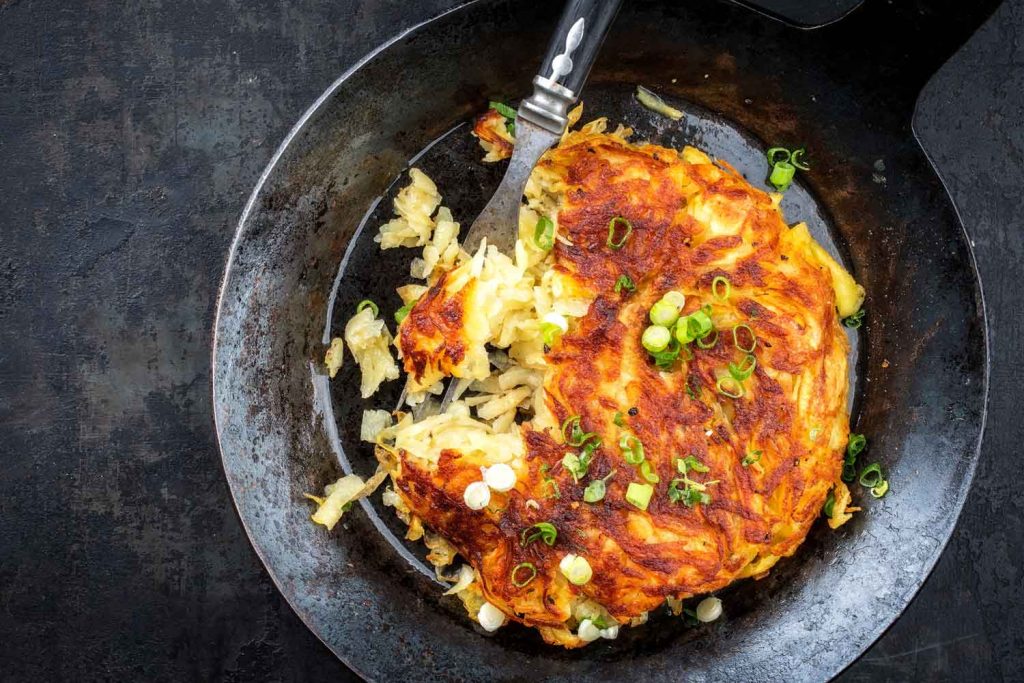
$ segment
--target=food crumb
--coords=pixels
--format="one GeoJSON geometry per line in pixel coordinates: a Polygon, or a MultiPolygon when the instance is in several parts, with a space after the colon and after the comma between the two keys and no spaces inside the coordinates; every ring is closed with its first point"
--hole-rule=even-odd
{"type": "Polygon", "coordinates": [[[887,359],[883,359],[883,361],[881,365],[882,368],[888,368],[890,365],[889,361],[887,359]]]}

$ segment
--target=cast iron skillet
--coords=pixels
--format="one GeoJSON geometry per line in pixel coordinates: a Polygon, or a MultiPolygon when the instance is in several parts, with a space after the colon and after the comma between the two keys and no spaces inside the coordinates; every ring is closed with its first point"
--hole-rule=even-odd
{"type": "Polygon", "coordinates": [[[339,334],[356,301],[370,296],[389,314],[400,305],[392,289],[406,278],[411,249],[381,253],[371,239],[411,158],[435,179],[456,217],[468,225],[498,182],[499,167],[485,167],[464,123],[492,97],[525,95],[560,3],[480,1],[427,23],[387,45],[336,82],[300,121],[273,159],[245,208],[230,258],[220,300],[214,354],[215,411],[224,466],[241,519],[269,573],[302,619],[348,665],[371,680],[479,679],[698,680],[825,679],[847,666],[894,621],[924,581],[949,537],[971,481],[984,419],[987,379],[985,320],[979,282],[956,210],[910,129],[914,102],[927,78],[993,9],[992,2],[940,7],[876,0],[823,29],[799,30],[745,8],[708,0],[681,3],[627,2],[582,95],[589,115],[604,114],[636,126],[640,136],[675,145],[694,142],[763,182],[762,150],[771,144],[807,145],[813,165],[783,202],[789,220],[803,219],[850,266],[867,291],[868,322],[861,334],[853,424],[872,439],[868,458],[885,463],[893,491],[881,501],[865,499],[865,509],[837,533],[817,524],[804,545],[760,582],[746,581],[722,593],[727,613],[719,621],[693,630],[659,612],[645,628],[625,629],[619,639],[572,652],[545,646],[533,632],[509,626],[490,638],[477,632],[455,599],[444,598],[417,545],[401,541],[401,526],[377,496],[360,504],[332,534],[312,524],[302,493],[317,491],[344,472],[372,473],[372,449],[358,441],[359,414],[365,407],[391,407],[400,387],[394,381],[372,402],[358,400],[356,368],[350,357],[338,378],[328,384],[320,362],[328,338],[339,334]],[[682,125],[671,125],[632,104],[630,93],[636,82],[654,87],[688,113],[682,125]]]}

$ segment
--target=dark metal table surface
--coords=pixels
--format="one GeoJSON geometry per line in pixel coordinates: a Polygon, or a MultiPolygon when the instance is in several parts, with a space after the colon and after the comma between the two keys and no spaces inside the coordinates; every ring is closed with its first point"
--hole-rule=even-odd
{"type": "MultiPolygon", "coordinates": [[[[345,680],[354,678],[296,618],[266,576],[241,529],[223,480],[211,420],[209,350],[216,293],[230,240],[246,196],[288,128],[336,76],[384,38],[458,3],[451,0],[142,0],[118,4],[107,0],[0,0],[0,667],[1,680],[345,680]]],[[[1021,445],[1024,441],[1021,288],[1024,277],[1024,219],[1020,207],[1024,176],[1024,0],[1008,0],[963,50],[932,80],[920,99],[914,126],[954,197],[976,250],[991,325],[992,377],[988,425],[975,485],[954,537],[924,589],[897,623],[842,680],[1024,680],[1024,494],[1020,494],[1021,445]]]]}

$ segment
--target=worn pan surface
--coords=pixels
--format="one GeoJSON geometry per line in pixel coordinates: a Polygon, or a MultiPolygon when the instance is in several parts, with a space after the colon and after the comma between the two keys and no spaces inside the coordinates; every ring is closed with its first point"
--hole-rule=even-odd
{"type": "Polygon", "coordinates": [[[354,363],[328,384],[320,364],[326,340],[339,333],[357,300],[372,297],[389,313],[400,305],[392,289],[406,279],[411,250],[380,252],[370,238],[387,215],[395,183],[412,158],[434,178],[456,216],[467,226],[498,182],[500,168],[483,166],[464,123],[491,97],[524,95],[559,3],[478,2],[419,27],[386,47],[332,86],[300,122],[273,160],[245,210],[224,281],[214,348],[215,409],[224,465],[239,514],[263,562],[290,603],[314,632],[353,669],[376,680],[575,678],[593,680],[811,680],[831,677],[863,652],[903,610],[929,573],[951,532],[971,481],[984,420],[987,366],[984,308],[972,256],[954,206],[911,131],[913,108],[920,87],[993,8],[982,3],[950,13],[912,3],[870,2],[835,24],[811,31],[799,30],[742,7],[706,0],[683,3],[627,2],[584,94],[587,112],[632,124],[640,136],[675,145],[694,143],[731,162],[756,182],[764,181],[763,149],[772,144],[808,146],[814,166],[786,196],[784,207],[791,220],[805,219],[867,288],[868,323],[860,333],[853,421],[871,439],[870,458],[886,464],[893,490],[836,533],[818,524],[796,556],[780,563],[766,580],[743,582],[725,592],[726,616],[697,630],[657,613],[646,628],[624,630],[620,639],[571,652],[545,646],[534,633],[512,626],[489,637],[477,633],[454,598],[444,598],[418,547],[401,540],[402,527],[376,497],[361,503],[332,534],[310,523],[303,492],[319,490],[343,472],[372,473],[372,453],[357,437],[361,410],[392,405],[399,388],[394,382],[373,403],[359,400],[354,363]],[[688,113],[682,124],[670,124],[635,106],[629,94],[637,82],[660,90],[688,113]],[[911,50],[907,35],[929,36],[911,50]]]}

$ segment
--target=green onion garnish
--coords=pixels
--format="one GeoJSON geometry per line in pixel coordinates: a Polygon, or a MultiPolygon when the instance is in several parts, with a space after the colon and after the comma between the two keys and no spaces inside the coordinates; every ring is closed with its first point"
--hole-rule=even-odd
{"type": "Polygon", "coordinates": [[[697,346],[702,349],[709,349],[714,347],[717,343],[719,336],[718,329],[712,329],[713,335],[710,333],[704,337],[696,339],[697,346]]]}
{"type": "Polygon", "coordinates": [[[574,481],[578,482],[586,473],[590,462],[583,462],[583,459],[577,454],[569,452],[565,454],[561,462],[563,466],[573,477],[574,481]]]}
{"type": "Polygon", "coordinates": [[[534,241],[537,247],[546,251],[552,249],[554,245],[554,223],[547,216],[541,216],[536,223],[534,234],[534,241]]]}
{"type": "Polygon", "coordinates": [[[672,340],[672,335],[666,327],[659,325],[651,325],[646,328],[642,336],[642,344],[645,349],[652,354],[664,351],[672,340]]]}
{"type": "Polygon", "coordinates": [[[708,312],[703,308],[679,319],[675,326],[675,338],[682,344],[686,344],[692,341],[702,339],[708,336],[714,330],[712,321],[708,312]]]}
{"type": "Polygon", "coordinates": [[[357,313],[361,312],[367,308],[371,309],[374,317],[376,317],[379,313],[379,309],[378,305],[371,300],[367,299],[358,302],[356,309],[357,313]]]}
{"type": "Polygon", "coordinates": [[[547,463],[539,467],[542,474],[544,484],[550,486],[551,492],[544,497],[549,498],[560,499],[560,489],[557,482],[548,473],[550,467],[547,463]]]}
{"type": "Polygon", "coordinates": [[[750,452],[743,458],[741,463],[743,467],[747,467],[752,464],[759,462],[762,456],[762,450],[755,450],[750,452]]]}
{"type": "Polygon", "coordinates": [[[811,169],[808,164],[801,159],[806,154],[806,150],[803,148],[798,148],[792,152],[789,161],[794,167],[800,170],[807,171],[811,169]]]}
{"type": "Polygon", "coordinates": [[[714,297],[719,301],[727,301],[731,292],[731,284],[729,280],[723,276],[716,276],[712,282],[711,290],[714,297]]]}
{"type": "Polygon", "coordinates": [[[580,425],[581,417],[577,414],[566,419],[563,423],[561,428],[564,440],[568,444],[574,446],[581,446],[590,439],[596,437],[596,433],[584,433],[580,425]]]}
{"type": "Polygon", "coordinates": [[[659,369],[666,370],[670,369],[677,360],[680,354],[682,347],[674,337],[670,341],[668,346],[663,351],[650,353],[655,362],[655,364],[659,369]]]}
{"type": "Polygon", "coordinates": [[[632,465],[638,465],[645,460],[645,454],[643,444],[637,437],[629,433],[623,433],[620,437],[619,442],[619,446],[622,451],[623,457],[626,462],[632,465]]]}
{"type": "Polygon", "coordinates": [[[608,228],[608,236],[606,241],[606,245],[611,248],[617,250],[622,248],[633,231],[633,226],[629,220],[618,215],[610,220],[608,228]],[[619,230],[623,231],[621,237],[616,240],[616,235],[619,230]]]}
{"type": "Polygon", "coordinates": [[[716,390],[721,394],[731,398],[737,399],[745,396],[745,390],[742,384],[730,376],[726,376],[719,379],[716,383],[716,390]]]}
{"type": "Polygon", "coordinates": [[[525,546],[537,540],[540,540],[549,546],[553,546],[557,537],[557,530],[550,522],[539,522],[523,530],[521,534],[521,545],[525,546]]]}
{"type": "Polygon", "coordinates": [[[652,306],[649,312],[650,321],[654,324],[667,328],[671,327],[679,318],[679,309],[674,305],[665,299],[661,299],[652,306]]]}
{"type": "Polygon", "coordinates": [[[540,330],[542,335],[543,343],[549,347],[553,346],[556,340],[564,331],[561,327],[553,323],[547,322],[540,322],[540,330]]]}
{"type": "Polygon", "coordinates": [[[874,463],[865,467],[860,473],[859,483],[866,488],[872,488],[881,484],[884,480],[884,476],[880,464],[874,463]]]}
{"type": "Polygon", "coordinates": [[[511,573],[511,578],[513,585],[520,588],[524,587],[530,583],[537,575],[537,570],[534,564],[526,561],[515,566],[511,573]],[[522,569],[529,573],[523,579],[517,578],[517,575],[521,573],[522,569]]]}
{"type": "Polygon", "coordinates": [[[517,115],[516,110],[504,103],[497,101],[489,101],[489,108],[494,110],[506,118],[515,119],[517,115]]]}
{"type": "Polygon", "coordinates": [[[803,147],[791,152],[785,148],[779,147],[773,147],[767,151],[766,156],[772,169],[768,181],[780,192],[785,192],[791,184],[797,169],[808,171],[810,166],[803,161],[806,151],[803,147]]]}
{"type": "Polygon", "coordinates": [[[849,483],[854,481],[856,478],[856,468],[854,464],[846,462],[844,462],[842,467],[841,476],[842,481],[849,483]]]}
{"type": "Polygon", "coordinates": [[[882,480],[880,483],[870,489],[871,495],[876,498],[880,498],[884,496],[889,490],[889,485],[888,480],[882,480]]]}
{"type": "Polygon", "coordinates": [[[858,311],[842,320],[843,325],[849,328],[856,329],[861,327],[865,314],[864,309],[859,309],[858,311]]]}
{"type": "Polygon", "coordinates": [[[622,427],[624,426],[624,416],[622,412],[617,411],[614,415],[613,419],[613,423],[617,426],[622,427]]]}
{"type": "Polygon", "coordinates": [[[635,283],[629,275],[621,275],[617,280],[613,290],[617,293],[619,293],[624,289],[630,292],[635,291],[636,287],[635,283]]]}
{"type": "Polygon", "coordinates": [[[756,366],[756,357],[752,354],[747,354],[742,361],[738,365],[731,362],[728,365],[728,370],[732,378],[738,382],[742,382],[751,376],[756,366]]]}
{"type": "Polygon", "coordinates": [[[394,317],[397,324],[401,324],[418,301],[418,298],[404,305],[395,312],[394,317]]]}
{"type": "Polygon", "coordinates": [[[693,455],[690,455],[682,459],[677,459],[676,463],[677,469],[681,474],[686,475],[690,470],[701,473],[705,473],[710,471],[710,468],[705,465],[693,455]]]}
{"type": "Polygon", "coordinates": [[[755,334],[749,326],[745,324],[740,324],[733,327],[732,331],[735,347],[745,353],[753,353],[753,352],[757,345],[757,339],[755,334]],[[749,345],[745,346],[740,342],[739,333],[741,330],[745,330],[750,336],[750,340],[749,345]]]}
{"type": "Polygon", "coordinates": [[[834,508],[835,499],[834,492],[830,490],[827,497],[824,505],[822,509],[823,514],[827,517],[832,517],[834,508]]]}
{"type": "Polygon", "coordinates": [[[867,440],[863,434],[850,433],[846,450],[847,454],[847,459],[852,463],[855,458],[866,448],[867,440]]]}
{"type": "Polygon", "coordinates": [[[648,482],[653,484],[659,482],[660,478],[653,469],[650,461],[644,460],[640,465],[639,470],[642,477],[648,482]]]}
{"type": "Polygon", "coordinates": [[[649,484],[643,484],[635,482],[631,482],[628,486],[625,496],[625,500],[639,509],[646,511],[653,493],[653,487],[649,484]]]}
{"type": "Polygon", "coordinates": [[[693,387],[691,381],[694,378],[690,377],[692,378],[688,378],[685,386],[685,390],[687,394],[690,398],[694,400],[699,400],[701,393],[701,386],[698,379],[696,382],[696,388],[693,387]]]}
{"type": "Polygon", "coordinates": [[[615,475],[616,471],[612,470],[605,478],[592,481],[588,484],[584,491],[584,501],[588,503],[594,503],[602,501],[606,495],[607,485],[607,481],[615,475]]]}

